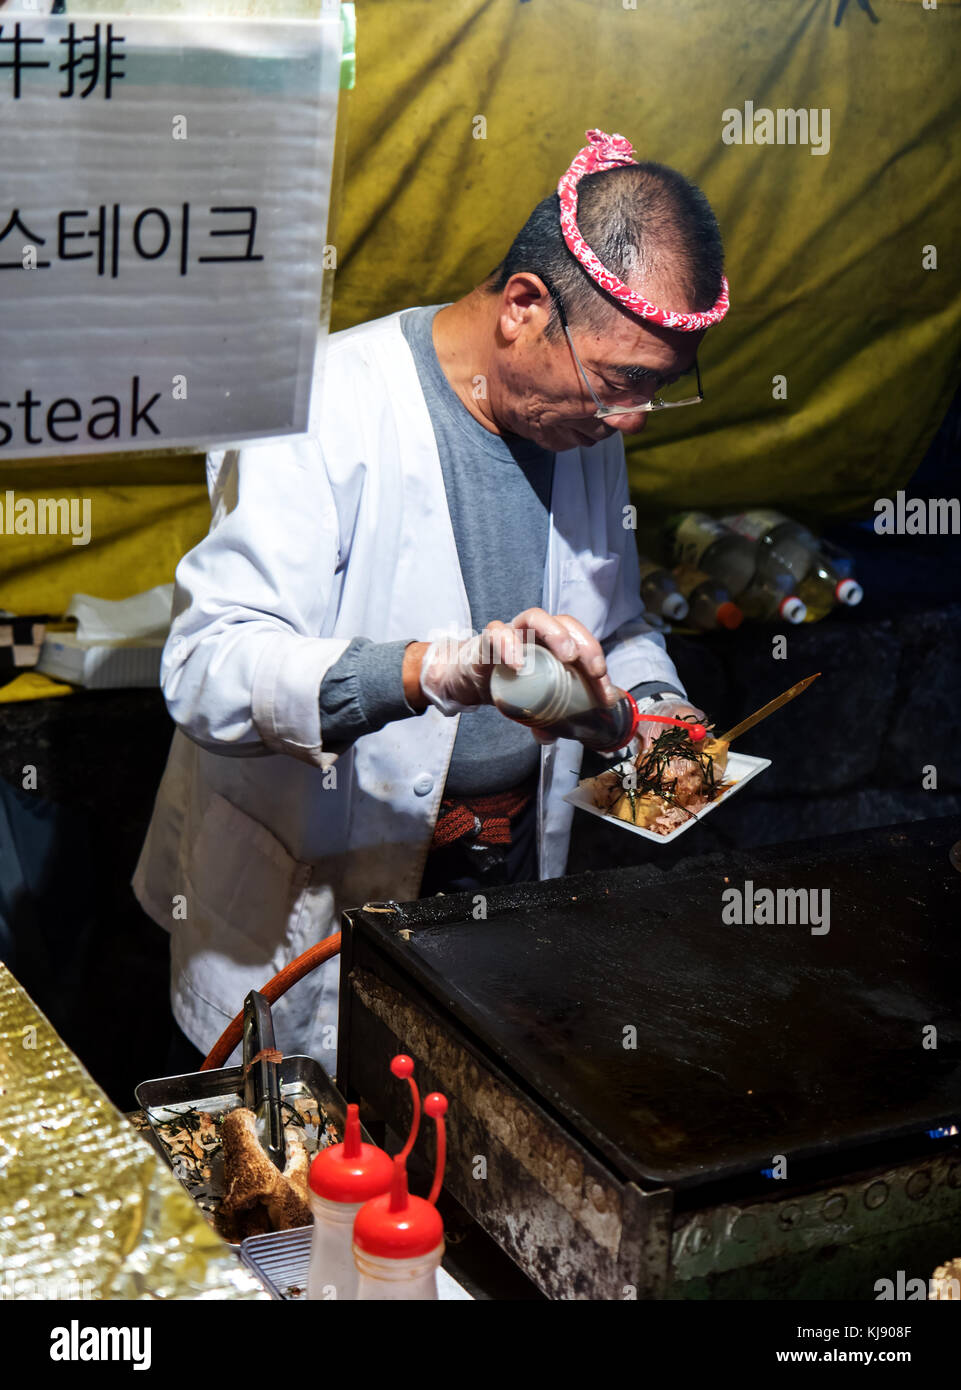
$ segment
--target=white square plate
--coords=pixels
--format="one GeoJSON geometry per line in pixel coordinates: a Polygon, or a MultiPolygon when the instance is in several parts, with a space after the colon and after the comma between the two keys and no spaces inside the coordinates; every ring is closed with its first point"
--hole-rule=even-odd
{"type": "MultiPolygon", "coordinates": [[[[640,827],[610,814],[593,804],[590,786],[591,779],[584,779],[564,798],[575,806],[600,817],[610,824],[661,844],[669,843],[724,803],[754,777],[771,765],[770,760],[737,753],[730,752],[723,780],[736,779],[722,794],[697,813],[667,834],[663,835],[644,827],[640,827]]],[[[627,760],[607,769],[623,773],[628,772],[633,760],[627,760]]]]}

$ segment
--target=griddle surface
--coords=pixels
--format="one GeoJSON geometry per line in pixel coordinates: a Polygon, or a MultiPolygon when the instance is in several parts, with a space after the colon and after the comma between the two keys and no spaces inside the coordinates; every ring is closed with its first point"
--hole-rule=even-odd
{"type": "Polygon", "coordinates": [[[668,873],[649,867],[586,874],[488,892],[488,920],[473,921],[471,894],[424,899],[388,916],[351,913],[466,1031],[629,1180],[682,1187],[769,1168],[778,1153],[796,1159],[914,1133],[961,1117],[961,1028],[958,1008],[961,956],[961,876],[948,863],[949,846],[961,837],[961,820],[954,818],[683,862],[668,873]],[[721,892],[747,880],[759,888],[830,889],[830,932],[817,937],[804,925],[724,925],[721,892]],[[922,1047],[922,1030],[931,1023],[939,1029],[937,1050],[922,1047]],[[629,1028],[636,1029],[636,1049],[623,1046],[629,1028]],[[396,935],[398,926],[412,930],[409,942],[396,935]]]}

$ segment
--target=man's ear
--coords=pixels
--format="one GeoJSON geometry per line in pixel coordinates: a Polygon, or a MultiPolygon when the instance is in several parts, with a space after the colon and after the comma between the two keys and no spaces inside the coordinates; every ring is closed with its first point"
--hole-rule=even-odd
{"type": "Polygon", "coordinates": [[[553,307],[551,297],[543,281],[535,274],[528,272],[518,272],[510,277],[501,294],[500,319],[501,330],[507,340],[513,342],[526,329],[542,334],[550,320],[553,307]]]}

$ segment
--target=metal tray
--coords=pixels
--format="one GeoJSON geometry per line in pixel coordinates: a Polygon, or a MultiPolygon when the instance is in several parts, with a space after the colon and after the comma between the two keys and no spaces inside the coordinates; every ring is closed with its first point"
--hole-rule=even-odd
{"type": "MultiPolygon", "coordinates": [[[[244,1104],[242,1068],[238,1066],[143,1081],[135,1089],[135,1095],[149,1126],[148,1137],[213,1226],[223,1193],[223,1165],[219,1139],[207,1146],[197,1139],[203,1158],[181,1145],[175,1150],[169,1127],[181,1117],[185,1117],[184,1129],[194,1129],[193,1117],[205,1112],[214,1119],[244,1104]]],[[[346,1102],[320,1064],[312,1058],[294,1054],[281,1061],[281,1099],[304,1118],[316,1112],[318,1123],[304,1122],[303,1135],[309,1155],[342,1139],[346,1115],[346,1102]]],[[[371,1142],[368,1134],[362,1129],[364,1141],[371,1142]]]]}
{"type": "MultiPolygon", "coordinates": [[[[307,1301],[307,1295],[312,1227],[308,1226],[287,1231],[247,1237],[240,1247],[241,1260],[261,1281],[274,1299],[288,1301],[307,1301]]],[[[473,1296],[443,1268],[437,1270],[438,1301],[472,1300],[473,1296]]]]}

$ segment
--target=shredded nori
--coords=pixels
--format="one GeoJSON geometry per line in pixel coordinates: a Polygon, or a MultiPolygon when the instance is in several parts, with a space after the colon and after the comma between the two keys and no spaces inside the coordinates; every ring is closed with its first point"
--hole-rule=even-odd
{"type": "Polygon", "coordinates": [[[681,759],[697,763],[701,771],[705,793],[709,799],[717,792],[713,756],[700,750],[686,730],[673,725],[666,728],[651,746],[621,778],[622,788],[629,797],[632,815],[635,819],[635,802],[637,794],[653,793],[669,804],[678,806],[687,811],[676,799],[677,775],[671,780],[668,774],[669,764],[674,760],[681,759]]]}

